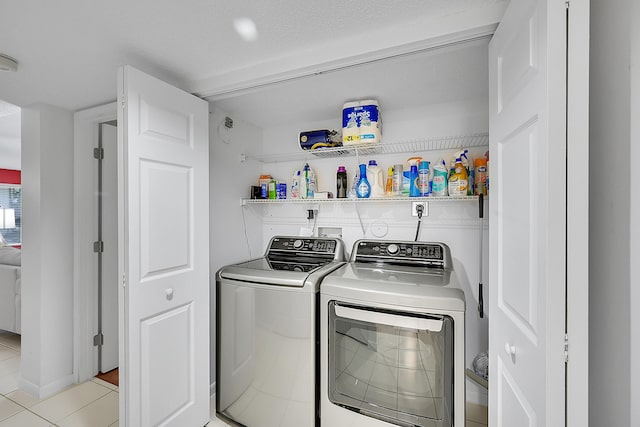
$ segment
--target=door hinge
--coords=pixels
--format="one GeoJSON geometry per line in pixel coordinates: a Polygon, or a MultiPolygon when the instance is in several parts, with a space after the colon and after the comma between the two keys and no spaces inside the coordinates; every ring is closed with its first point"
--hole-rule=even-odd
{"type": "Polygon", "coordinates": [[[564,362],[567,363],[568,363],[569,356],[568,349],[569,345],[568,340],[568,334],[565,334],[564,337],[564,362]]]}
{"type": "Polygon", "coordinates": [[[570,6],[570,0],[566,0],[565,2],[565,6],[567,10],[570,6]]]}
{"type": "Polygon", "coordinates": [[[101,333],[97,333],[99,334],[94,335],[93,340],[93,345],[95,346],[99,346],[104,344],[104,335],[101,333]]]}
{"type": "Polygon", "coordinates": [[[93,153],[94,158],[100,160],[104,159],[104,150],[103,148],[95,147],[93,153]]]}
{"type": "Polygon", "coordinates": [[[96,253],[102,253],[104,250],[104,242],[102,241],[95,241],[93,244],[93,251],[96,253]]]}

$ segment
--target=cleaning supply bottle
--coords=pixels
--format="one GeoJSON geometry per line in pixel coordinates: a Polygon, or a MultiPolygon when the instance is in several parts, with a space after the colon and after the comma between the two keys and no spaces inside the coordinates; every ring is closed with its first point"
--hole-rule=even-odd
{"type": "Polygon", "coordinates": [[[356,169],[356,172],[353,177],[349,193],[348,192],[348,197],[353,199],[358,197],[357,194],[357,190],[359,179],[359,173],[356,169]]]}
{"type": "Polygon", "coordinates": [[[448,185],[449,189],[449,195],[458,197],[467,195],[468,179],[466,168],[464,166],[460,157],[457,157],[455,163],[454,169],[454,173],[450,176],[448,185]]]}
{"type": "Polygon", "coordinates": [[[429,178],[430,172],[430,163],[427,161],[421,161],[418,168],[418,187],[420,195],[424,197],[429,195],[430,190],[429,186],[430,176],[429,178]]]}
{"type": "Polygon", "coordinates": [[[486,193],[488,196],[490,189],[490,162],[488,158],[487,157],[486,172],[486,193]]]}
{"type": "Polygon", "coordinates": [[[392,192],[394,196],[401,196],[403,192],[403,184],[404,180],[403,169],[403,164],[395,164],[393,167],[393,173],[392,192]]]}
{"type": "Polygon", "coordinates": [[[367,179],[371,187],[371,197],[380,197],[384,196],[384,177],[382,169],[378,166],[376,160],[370,160],[367,169],[367,179]]]}
{"type": "Polygon", "coordinates": [[[336,198],[347,198],[347,174],[345,166],[339,166],[337,171],[336,198]]]}
{"type": "Polygon", "coordinates": [[[420,197],[420,192],[418,186],[419,175],[418,172],[418,163],[419,161],[415,158],[408,159],[410,163],[409,184],[409,197],[420,197]]]}
{"type": "Polygon", "coordinates": [[[389,166],[388,168],[388,172],[387,177],[385,188],[385,195],[389,196],[393,195],[393,167],[389,166]]]}
{"type": "Polygon", "coordinates": [[[307,194],[307,198],[312,199],[313,199],[316,191],[317,191],[316,186],[316,177],[315,173],[311,167],[307,165],[308,167],[308,183],[307,194]]]}
{"type": "Polygon", "coordinates": [[[487,195],[486,189],[487,175],[487,159],[484,157],[480,157],[475,159],[475,195],[487,195]]]}
{"type": "Polygon", "coordinates": [[[432,196],[448,196],[448,172],[445,160],[441,160],[435,164],[434,168],[434,172],[432,182],[432,196]]]}
{"type": "Polygon", "coordinates": [[[305,164],[301,172],[299,179],[299,198],[302,199],[307,199],[308,197],[308,178],[309,168],[308,164],[305,164]]]}
{"type": "Polygon", "coordinates": [[[298,199],[300,196],[300,192],[299,194],[300,188],[300,170],[297,170],[293,175],[292,179],[291,190],[291,198],[294,199],[298,199]]]}
{"type": "Polygon", "coordinates": [[[357,186],[356,193],[358,198],[369,198],[371,194],[371,185],[367,179],[366,170],[366,164],[359,164],[359,180],[357,186]]]}
{"type": "Polygon", "coordinates": [[[268,184],[268,199],[276,199],[277,197],[277,182],[275,179],[271,179],[268,184]]]}
{"type": "Polygon", "coordinates": [[[468,171],[468,180],[467,195],[470,196],[474,195],[475,183],[475,170],[474,163],[470,161],[468,171]]]}
{"type": "Polygon", "coordinates": [[[467,195],[473,195],[473,189],[475,184],[474,179],[475,174],[473,160],[469,157],[469,153],[468,149],[464,149],[459,151],[455,154],[455,159],[460,158],[461,161],[466,170],[468,183],[467,188],[467,195]]]}

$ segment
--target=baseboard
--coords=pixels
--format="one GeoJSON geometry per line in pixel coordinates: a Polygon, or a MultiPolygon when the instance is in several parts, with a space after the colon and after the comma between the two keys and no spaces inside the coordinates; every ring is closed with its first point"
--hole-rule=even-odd
{"type": "Polygon", "coordinates": [[[488,409],[486,405],[480,405],[470,402],[466,402],[466,411],[465,416],[466,420],[474,421],[476,423],[483,425],[488,425],[488,409]]]}
{"type": "Polygon", "coordinates": [[[74,384],[74,374],[70,374],[44,385],[40,386],[27,380],[22,377],[19,380],[19,389],[39,399],[47,398],[61,391],[70,385],[74,384]]]}
{"type": "Polygon", "coordinates": [[[488,395],[486,394],[471,391],[467,390],[466,395],[466,402],[471,403],[482,406],[488,406],[488,395]]]}

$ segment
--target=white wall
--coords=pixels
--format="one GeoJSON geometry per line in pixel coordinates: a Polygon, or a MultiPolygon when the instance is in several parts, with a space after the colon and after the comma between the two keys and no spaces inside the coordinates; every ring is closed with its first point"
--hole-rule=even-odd
{"type": "MultiPolygon", "coordinates": [[[[640,307],[640,276],[634,270],[634,265],[630,262],[630,291],[631,295],[630,302],[631,348],[630,361],[640,361],[640,311],[636,308],[640,307]]],[[[630,48],[631,66],[630,117],[636,118],[640,117],[640,25],[631,25],[631,44],[630,48]]],[[[635,186],[630,185],[629,191],[630,197],[630,243],[629,260],[635,260],[640,260],[640,208],[640,194],[635,186]]],[[[640,123],[636,120],[632,120],[631,125],[629,166],[631,171],[637,170],[637,161],[640,157],[640,123]]],[[[632,365],[630,372],[630,402],[640,402],[640,369],[632,365]]],[[[630,425],[635,426],[640,425],[640,405],[632,404],[630,408],[630,425]]],[[[630,21],[634,23],[640,22],[640,3],[636,1],[631,3],[630,21]]]]}
{"type": "Polygon", "coordinates": [[[261,228],[261,218],[254,213],[248,212],[241,206],[240,199],[249,197],[250,186],[256,184],[260,166],[253,160],[241,162],[241,153],[262,153],[262,133],[260,129],[235,117],[233,127],[230,131],[224,127],[225,112],[212,106],[210,117],[210,224],[211,322],[210,326],[211,384],[215,384],[215,358],[216,354],[215,331],[215,274],[221,267],[261,255],[264,250],[261,228]]]}
{"type": "Polygon", "coordinates": [[[73,382],[73,113],[43,103],[22,108],[22,170],[23,204],[22,306],[22,339],[20,388],[38,397],[47,397],[73,382]]]}
{"type": "Polygon", "coordinates": [[[629,418],[631,402],[637,407],[637,399],[630,401],[630,373],[637,369],[637,359],[630,359],[630,312],[638,309],[636,304],[631,311],[630,300],[630,210],[629,197],[634,177],[629,166],[636,168],[633,157],[630,164],[630,117],[637,123],[637,115],[630,116],[630,15],[631,1],[627,0],[591,1],[590,120],[590,220],[590,257],[589,278],[590,286],[589,363],[589,418],[591,426],[633,426],[629,418]]]}

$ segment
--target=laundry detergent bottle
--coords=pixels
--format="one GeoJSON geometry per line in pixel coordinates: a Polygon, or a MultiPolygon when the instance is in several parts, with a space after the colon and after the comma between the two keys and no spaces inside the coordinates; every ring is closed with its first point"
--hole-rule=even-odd
{"type": "Polygon", "coordinates": [[[367,178],[371,187],[371,197],[380,197],[384,196],[384,175],[381,167],[376,164],[378,163],[374,160],[370,160],[367,169],[367,178]]]}
{"type": "Polygon", "coordinates": [[[454,167],[454,171],[449,178],[448,188],[450,196],[458,197],[467,195],[468,179],[467,172],[460,157],[457,157],[454,167]]]}
{"type": "Polygon", "coordinates": [[[371,186],[367,178],[367,165],[363,164],[359,164],[359,180],[356,189],[356,194],[358,198],[369,198],[371,194],[371,186]]]}

